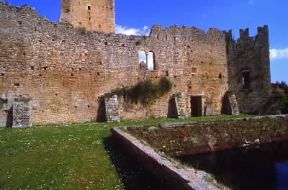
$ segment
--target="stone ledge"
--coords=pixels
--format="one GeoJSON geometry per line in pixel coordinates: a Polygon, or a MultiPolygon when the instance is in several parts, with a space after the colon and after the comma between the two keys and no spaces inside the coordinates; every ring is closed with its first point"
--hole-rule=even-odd
{"type": "Polygon", "coordinates": [[[156,175],[159,175],[173,186],[178,189],[185,190],[207,190],[226,189],[230,189],[218,183],[213,179],[205,172],[197,170],[193,168],[188,168],[173,160],[173,161],[170,160],[163,155],[162,155],[149,146],[141,142],[137,139],[119,128],[113,128],[112,131],[113,137],[117,139],[131,153],[136,159],[139,162],[147,169],[156,175]]]}

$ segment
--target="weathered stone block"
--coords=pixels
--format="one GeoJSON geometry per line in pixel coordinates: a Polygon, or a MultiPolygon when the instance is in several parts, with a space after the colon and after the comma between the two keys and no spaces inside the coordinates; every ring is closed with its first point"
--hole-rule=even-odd
{"type": "Polygon", "coordinates": [[[184,93],[176,93],[178,94],[174,95],[176,107],[177,113],[177,118],[184,118],[186,117],[185,110],[185,97],[184,93]]]}
{"type": "Polygon", "coordinates": [[[226,93],[223,99],[223,108],[222,113],[234,115],[238,115],[240,114],[238,106],[238,101],[237,103],[236,95],[232,92],[226,92],[226,93]]]}
{"type": "Polygon", "coordinates": [[[117,95],[114,95],[114,96],[106,98],[105,99],[105,104],[106,116],[106,120],[109,122],[120,122],[120,121],[119,104],[117,95]]]}
{"type": "Polygon", "coordinates": [[[13,106],[13,123],[12,128],[17,128],[30,127],[32,126],[31,117],[31,107],[28,100],[18,100],[17,102],[16,100],[13,106]]]}
{"type": "Polygon", "coordinates": [[[231,114],[234,115],[238,115],[240,114],[237,101],[235,94],[230,94],[228,98],[229,98],[229,101],[231,109],[231,114]]]}

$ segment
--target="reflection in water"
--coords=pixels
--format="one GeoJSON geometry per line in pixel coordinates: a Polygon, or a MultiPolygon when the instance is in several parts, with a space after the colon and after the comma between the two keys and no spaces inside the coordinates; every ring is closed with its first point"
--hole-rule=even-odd
{"type": "Polygon", "coordinates": [[[288,162],[281,162],[276,164],[277,178],[277,186],[279,190],[287,190],[288,188],[288,162]]]}
{"type": "Polygon", "coordinates": [[[233,189],[239,189],[243,190],[252,189],[262,189],[260,190],[268,189],[288,190],[288,141],[281,142],[261,145],[257,147],[249,148],[241,148],[196,155],[188,156],[180,158],[185,164],[189,164],[198,169],[207,171],[215,176],[218,181],[233,189]]]}

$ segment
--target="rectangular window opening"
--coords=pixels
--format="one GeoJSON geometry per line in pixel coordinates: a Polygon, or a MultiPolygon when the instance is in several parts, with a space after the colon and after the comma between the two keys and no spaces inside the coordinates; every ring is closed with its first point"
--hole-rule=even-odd
{"type": "Polygon", "coordinates": [[[242,71],[242,82],[241,80],[242,84],[242,88],[245,89],[249,89],[250,87],[250,71],[248,70],[244,71],[242,71]]]}

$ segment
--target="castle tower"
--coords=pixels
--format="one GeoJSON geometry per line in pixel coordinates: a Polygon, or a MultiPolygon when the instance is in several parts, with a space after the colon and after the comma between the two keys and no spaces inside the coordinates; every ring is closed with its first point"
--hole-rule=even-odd
{"type": "Polygon", "coordinates": [[[115,7],[114,0],[62,0],[62,6],[60,22],[69,23],[76,27],[80,28],[84,28],[89,31],[96,31],[108,33],[115,33],[115,7]]]}

